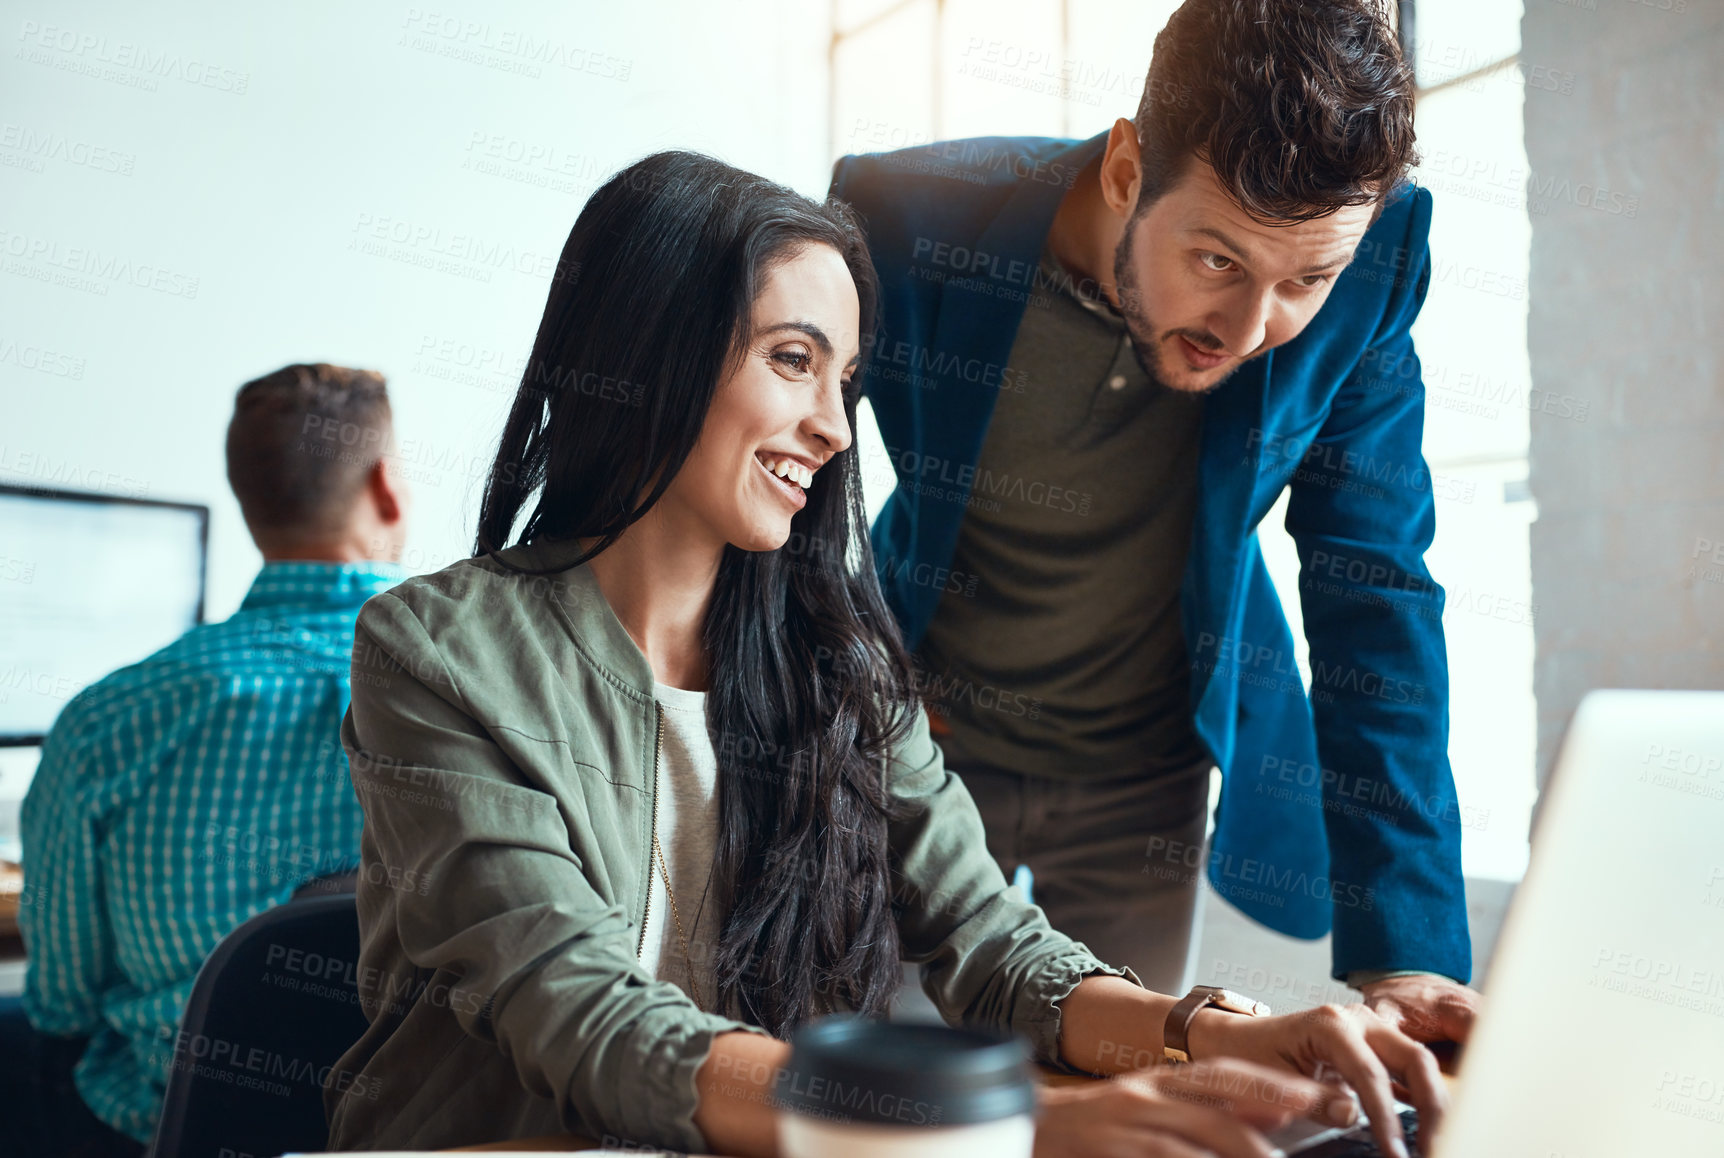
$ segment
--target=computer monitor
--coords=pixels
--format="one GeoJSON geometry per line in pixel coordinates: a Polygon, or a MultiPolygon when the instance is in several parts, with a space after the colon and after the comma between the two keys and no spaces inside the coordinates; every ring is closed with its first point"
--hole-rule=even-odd
{"type": "Polygon", "coordinates": [[[30,487],[0,486],[0,746],[39,745],[65,704],[84,687],[115,670],[145,658],[203,620],[209,511],[207,506],[30,487]]]}

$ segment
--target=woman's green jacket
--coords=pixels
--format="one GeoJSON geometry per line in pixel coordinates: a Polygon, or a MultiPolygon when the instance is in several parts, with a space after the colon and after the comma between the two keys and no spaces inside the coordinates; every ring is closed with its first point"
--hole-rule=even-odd
{"type": "MultiPolygon", "coordinates": [[[[489,559],[466,560],[406,582],[364,604],[355,628],[350,704],[340,734],[365,820],[357,901],[363,948],[355,971],[369,1029],[332,1070],[324,1087],[333,1149],[430,1149],[558,1132],[700,1152],[695,1076],[718,1032],[761,1029],[697,1007],[681,990],[648,974],[637,961],[648,895],[657,729],[651,666],[611,610],[589,566],[557,567],[577,555],[570,541],[553,541],[503,551],[504,560],[552,574],[519,576],[489,559]]],[[[908,818],[889,825],[890,859],[904,960],[920,964],[923,987],[946,1021],[1014,1031],[1026,1038],[1037,1058],[1058,1067],[1059,1001],[1088,973],[1105,972],[1142,984],[1131,970],[1109,967],[1057,930],[1007,882],[988,850],[976,806],[931,739],[921,712],[915,729],[888,764],[889,791],[910,805],[908,818]]],[[[783,775],[769,755],[720,752],[726,774],[783,775]]]]}

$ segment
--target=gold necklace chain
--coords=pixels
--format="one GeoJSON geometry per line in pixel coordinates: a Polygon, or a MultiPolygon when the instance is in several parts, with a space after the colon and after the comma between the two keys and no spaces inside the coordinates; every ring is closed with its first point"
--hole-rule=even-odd
{"type": "Polygon", "coordinates": [[[653,849],[660,871],[672,912],[674,922],[681,944],[693,999],[697,1007],[704,1010],[705,1005],[691,960],[689,941],[681,923],[679,911],[660,842],[656,830],[653,835],[653,849]]]}

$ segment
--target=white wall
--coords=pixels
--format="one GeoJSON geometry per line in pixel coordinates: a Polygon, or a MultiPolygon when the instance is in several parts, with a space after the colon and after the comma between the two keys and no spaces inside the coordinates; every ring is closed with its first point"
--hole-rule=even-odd
{"type": "MultiPolygon", "coordinates": [[[[1714,0],[1527,0],[1525,48],[1566,83],[1527,92],[1526,115],[1533,186],[1551,205],[1532,225],[1530,339],[1534,386],[1583,399],[1594,418],[1582,424],[1537,411],[1531,416],[1532,486],[1541,512],[1532,534],[1532,576],[1541,604],[1538,632],[1539,765],[1546,777],[1574,707],[1593,688],[1724,688],[1724,287],[1724,143],[1719,114],[1724,105],[1724,6],[1714,0]]],[[[1719,791],[1716,773],[1685,787],[1703,798],[1719,791]]]]}
{"type": "Polygon", "coordinates": [[[550,285],[548,273],[587,194],[610,172],[658,147],[698,148],[821,196],[827,185],[825,7],[796,0],[639,4],[521,2],[454,5],[308,3],[274,6],[8,2],[0,6],[0,258],[0,478],[209,503],[213,510],[208,615],[219,619],[235,609],[260,562],[225,483],[222,437],[240,383],[293,360],[327,360],[381,370],[388,378],[417,500],[407,561],[417,571],[466,554],[482,474],[550,285]]]}

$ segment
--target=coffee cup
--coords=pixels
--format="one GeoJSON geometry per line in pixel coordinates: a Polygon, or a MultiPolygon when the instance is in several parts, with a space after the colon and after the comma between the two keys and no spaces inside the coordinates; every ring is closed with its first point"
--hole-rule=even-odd
{"type": "Polygon", "coordinates": [[[1013,1036],[934,1024],[899,1023],[839,1013],[806,1023],[791,1039],[792,1055],[779,1075],[774,1093],[780,1151],[787,1158],[1028,1158],[1034,1145],[1036,1085],[1027,1044],[1013,1036]]]}

